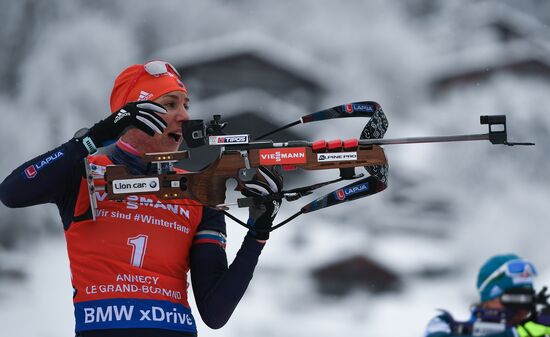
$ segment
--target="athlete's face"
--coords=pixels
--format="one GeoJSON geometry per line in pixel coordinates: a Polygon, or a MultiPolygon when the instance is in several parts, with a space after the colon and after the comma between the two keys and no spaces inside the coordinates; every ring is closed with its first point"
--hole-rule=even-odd
{"type": "MultiPolygon", "coordinates": [[[[529,316],[530,311],[526,309],[522,309],[514,312],[514,314],[509,320],[507,323],[510,325],[516,325],[523,321],[524,320],[529,316]]],[[[505,310],[506,308],[504,304],[502,303],[501,299],[498,297],[482,303],[482,307],[486,309],[490,309],[505,310]]]]}
{"type": "Polygon", "coordinates": [[[167,127],[162,134],[156,134],[152,137],[137,129],[131,129],[123,136],[123,140],[135,147],[140,153],[166,152],[177,151],[183,140],[182,133],[182,122],[189,120],[189,99],[186,93],[179,91],[172,91],[154,100],[161,105],[167,110],[167,114],[158,114],[167,122],[167,127]]]}
{"type": "Polygon", "coordinates": [[[154,139],[158,144],[160,151],[158,152],[173,151],[177,151],[183,140],[182,133],[182,123],[187,120],[189,120],[189,115],[188,111],[189,107],[189,99],[186,93],[179,91],[173,91],[158,98],[154,101],[160,104],[167,110],[167,114],[161,116],[169,124],[163,134],[155,134],[154,139]]]}

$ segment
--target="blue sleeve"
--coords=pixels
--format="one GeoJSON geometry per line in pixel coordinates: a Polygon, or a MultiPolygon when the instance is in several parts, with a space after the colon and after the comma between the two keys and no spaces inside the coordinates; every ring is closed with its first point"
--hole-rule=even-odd
{"type": "Polygon", "coordinates": [[[207,207],[203,207],[203,212],[201,221],[198,227],[197,232],[206,231],[216,231],[226,236],[226,226],[224,214],[220,211],[207,207]]]}
{"type": "Polygon", "coordinates": [[[206,325],[213,329],[218,329],[226,324],[245,292],[251,279],[259,257],[264,245],[247,235],[232,264],[228,267],[226,253],[222,246],[215,244],[198,244],[193,246],[190,257],[191,279],[196,303],[202,319],[206,325]]]}
{"type": "MultiPolygon", "coordinates": [[[[448,313],[444,312],[444,314],[434,317],[428,324],[424,333],[424,337],[456,337],[460,336],[465,337],[473,337],[470,331],[472,330],[471,324],[467,330],[468,331],[462,331],[459,333],[456,324],[461,324],[454,321],[448,313]]],[[[507,328],[506,330],[498,333],[490,334],[485,334],[486,337],[516,337],[516,336],[512,328],[507,328]]]]}
{"type": "Polygon", "coordinates": [[[17,208],[46,203],[57,203],[65,224],[67,216],[72,216],[72,209],[74,209],[75,196],[73,194],[78,192],[78,187],[81,179],[84,174],[83,160],[88,154],[86,150],[82,145],[72,140],[52,150],[28,161],[16,168],[0,185],[0,200],[8,207],[17,208]]]}

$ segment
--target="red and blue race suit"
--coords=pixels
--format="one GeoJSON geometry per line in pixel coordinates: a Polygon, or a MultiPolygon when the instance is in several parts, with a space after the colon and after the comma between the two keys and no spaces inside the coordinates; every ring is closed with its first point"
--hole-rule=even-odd
{"type": "MultiPolygon", "coordinates": [[[[192,200],[160,200],[154,196],[130,196],[123,202],[109,201],[104,191],[95,191],[98,203],[96,221],[92,220],[87,184],[85,179],[83,159],[88,155],[82,145],[72,140],[49,152],[37,157],[15,169],[0,186],[0,200],[9,207],[22,207],[50,202],[57,204],[64,226],[72,278],[77,336],[196,336],[196,325],[187,298],[187,274],[190,269],[196,302],[203,321],[212,328],[219,328],[226,323],[245,291],[251,278],[263,245],[247,236],[233,263],[228,266],[225,250],[225,220],[220,212],[207,208],[192,200]]],[[[101,178],[108,164],[125,165],[133,174],[146,174],[148,165],[126,149],[124,143],[119,142],[106,154],[88,157],[92,173],[97,176],[96,185],[106,184],[101,178]]]]}

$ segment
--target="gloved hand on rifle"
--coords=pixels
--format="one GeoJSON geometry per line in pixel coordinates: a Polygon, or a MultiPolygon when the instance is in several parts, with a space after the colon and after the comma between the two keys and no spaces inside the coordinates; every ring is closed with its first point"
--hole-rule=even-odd
{"type": "Polygon", "coordinates": [[[90,153],[95,152],[96,148],[102,147],[119,138],[128,127],[135,127],[153,137],[155,133],[162,134],[168,125],[159,114],[166,114],[167,112],[165,108],[159,104],[152,101],[140,101],[138,102],[132,102],[128,103],[119,110],[114,112],[108,117],[97,123],[83,134],[75,134],[75,138],[80,138],[90,153]],[[88,143],[90,139],[93,143],[88,143]]]}
{"type": "Polygon", "coordinates": [[[260,181],[257,177],[250,181],[243,183],[242,194],[248,197],[252,197],[254,200],[253,204],[249,208],[249,218],[247,224],[253,228],[249,230],[248,235],[258,240],[263,241],[269,239],[269,229],[272,227],[274,219],[279,209],[282,199],[277,193],[281,191],[283,187],[283,180],[281,175],[277,172],[273,172],[264,167],[260,166],[258,172],[266,181],[260,181]]]}

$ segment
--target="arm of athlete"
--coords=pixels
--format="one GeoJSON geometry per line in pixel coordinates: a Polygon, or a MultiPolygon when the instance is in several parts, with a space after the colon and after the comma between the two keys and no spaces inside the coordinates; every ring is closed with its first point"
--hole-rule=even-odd
{"type": "Polygon", "coordinates": [[[196,303],[202,318],[206,325],[213,329],[218,329],[226,324],[245,292],[251,279],[264,243],[259,243],[254,239],[246,236],[232,264],[228,267],[227,259],[224,249],[211,244],[196,245],[192,250],[191,257],[191,274],[196,303]]]}
{"type": "Polygon", "coordinates": [[[221,234],[225,234],[225,222],[222,213],[205,208],[205,213],[203,217],[203,223],[208,223],[211,229],[201,229],[196,238],[190,256],[191,277],[195,300],[201,316],[206,325],[213,329],[218,329],[226,324],[245,292],[253,275],[260,254],[265,244],[258,241],[254,238],[247,235],[232,264],[229,267],[225,250],[225,240],[221,234]],[[211,224],[223,224],[223,230],[215,230],[211,224]]]}
{"type": "Polygon", "coordinates": [[[221,212],[205,208],[202,221],[191,251],[191,276],[193,288],[198,309],[205,324],[214,329],[221,328],[229,319],[245,292],[251,280],[261,252],[266,242],[269,238],[269,232],[264,231],[272,226],[280,204],[281,199],[273,199],[273,195],[282,189],[282,177],[278,174],[261,167],[259,172],[264,177],[265,181],[254,180],[245,184],[243,195],[256,198],[257,203],[250,207],[248,223],[252,228],[245,237],[243,243],[232,263],[229,267],[225,251],[225,221],[221,212]]]}
{"type": "Polygon", "coordinates": [[[130,102],[121,109],[94,125],[86,134],[74,138],[68,142],[19,166],[0,184],[0,199],[7,207],[25,207],[39,204],[59,201],[65,191],[68,179],[79,181],[83,171],[82,160],[89,154],[93,153],[98,148],[106,145],[123,133],[128,127],[136,127],[150,135],[163,132],[166,126],[165,122],[158,114],[163,114],[167,111],[156,103],[148,101],[141,102],[130,102]]]}
{"type": "Polygon", "coordinates": [[[67,182],[75,179],[79,180],[85,167],[81,166],[80,170],[76,168],[88,154],[88,151],[80,144],[72,140],[52,150],[36,157],[26,162],[15,169],[0,185],[0,199],[7,207],[25,207],[45,203],[56,202],[64,192],[67,186],[67,182]]]}

